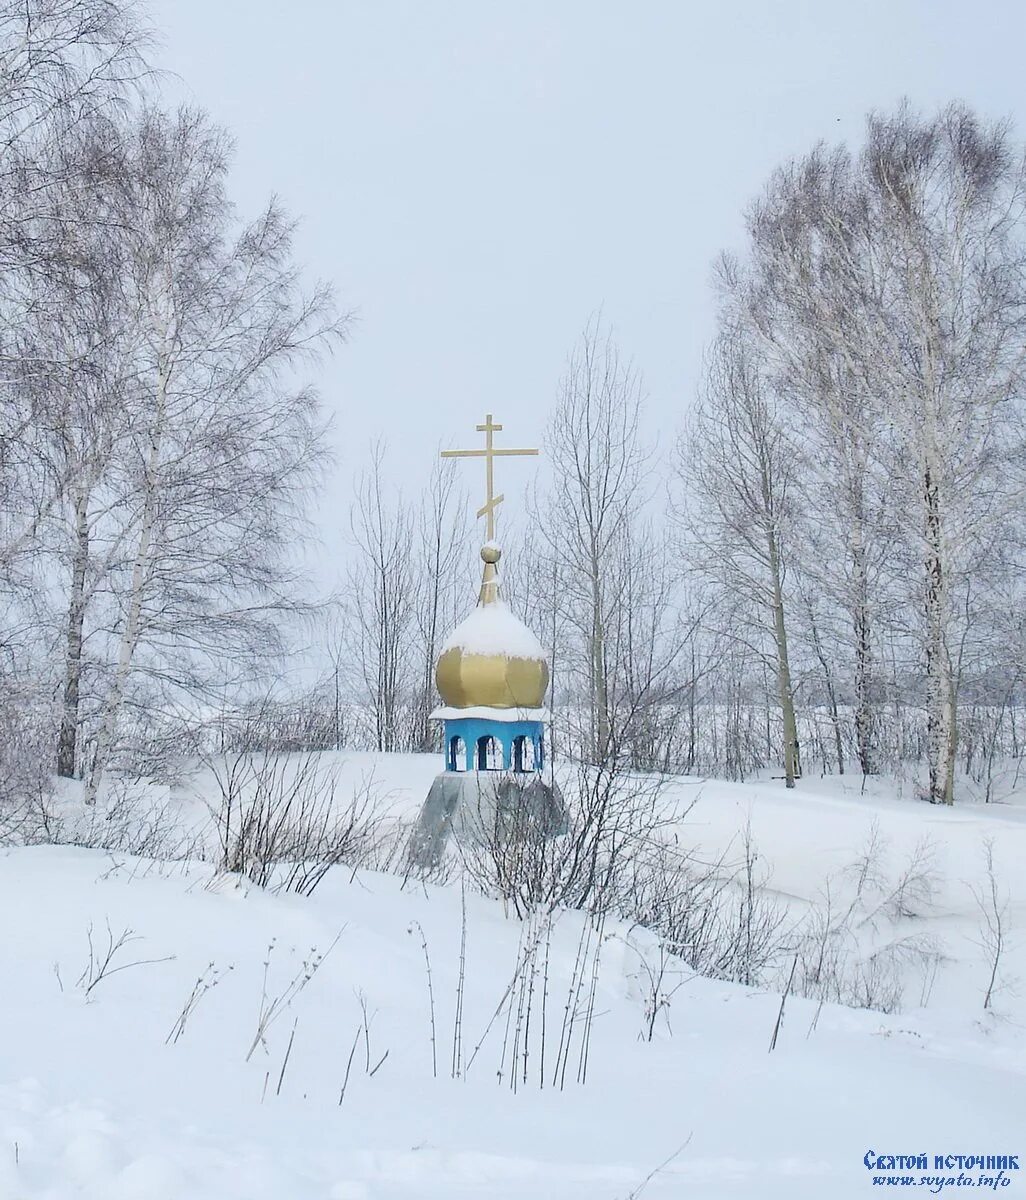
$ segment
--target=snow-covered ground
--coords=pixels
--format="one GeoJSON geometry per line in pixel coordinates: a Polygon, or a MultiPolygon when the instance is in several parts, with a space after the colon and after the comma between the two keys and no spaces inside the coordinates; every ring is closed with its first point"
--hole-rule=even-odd
{"type": "MultiPolygon", "coordinates": [[[[934,952],[910,964],[905,1008],[889,1015],[790,996],[774,1052],[768,1050],[780,1007],[780,992],[670,973],[663,990],[676,989],[646,1041],[644,965],[657,962],[651,937],[611,924],[591,932],[579,913],[521,924],[482,896],[366,871],[332,870],[313,896],[276,895],[217,875],[207,863],[164,863],[72,847],[44,846],[3,851],[0,898],[7,919],[0,960],[5,1035],[0,1052],[0,1198],[102,1200],[362,1200],[366,1198],[623,1200],[629,1197],[859,1197],[879,1190],[863,1156],[927,1154],[932,1174],[935,1155],[1021,1155],[1002,1195],[1026,1194],[1026,810],[1003,805],[940,811],[849,780],[805,781],[791,794],[775,781],[744,785],[682,780],[669,790],[667,804],[697,801],[675,834],[680,845],[710,859],[736,854],[743,825],[750,825],[767,894],[792,917],[851,891],[852,865],[872,841],[881,913],[868,900],[859,908],[860,938],[927,938],[934,952]],[[982,1010],[987,972],[978,940],[984,841],[990,838],[1011,941],[992,1011],[982,1010]],[[932,889],[893,918],[881,914],[889,886],[912,860],[928,863],[932,889]],[[126,938],[97,982],[109,943],[126,938]],[[533,944],[535,973],[516,972],[533,944]],[[565,1020],[571,993],[580,1016],[565,1020]]],[[[399,813],[415,811],[439,765],[434,757],[356,755],[337,759],[344,783],[373,775],[399,813]]]]}

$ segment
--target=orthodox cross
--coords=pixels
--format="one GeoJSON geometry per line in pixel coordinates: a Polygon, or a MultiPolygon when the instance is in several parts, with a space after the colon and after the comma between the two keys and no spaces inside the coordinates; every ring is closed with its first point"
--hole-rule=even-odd
{"type": "Polygon", "coordinates": [[[495,529],[495,511],[504,498],[502,494],[495,496],[493,492],[493,459],[498,456],[513,456],[538,455],[538,449],[517,449],[495,448],[493,442],[493,433],[503,430],[502,424],[492,424],[492,414],[487,414],[484,424],[477,425],[475,430],[485,433],[485,448],[474,450],[446,450],[441,452],[441,457],[484,457],[486,462],[486,501],[476,514],[479,519],[482,515],[487,517],[487,538],[490,543],[494,539],[495,529]]]}

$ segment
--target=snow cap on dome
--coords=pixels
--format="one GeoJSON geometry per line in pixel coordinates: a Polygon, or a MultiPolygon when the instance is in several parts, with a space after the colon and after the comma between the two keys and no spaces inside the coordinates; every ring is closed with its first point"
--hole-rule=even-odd
{"type": "Polygon", "coordinates": [[[542,706],[548,683],[548,668],[543,647],[535,635],[499,598],[496,566],[501,556],[501,548],[492,541],[480,550],[484,566],[478,605],[453,631],[444,644],[436,666],[436,685],[445,705],[454,708],[537,709],[542,706]]]}
{"type": "Polygon", "coordinates": [[[468,654],[483,655],[499,655],[529,659],[544,658],[544,649],[533,631],[517,617],[500,598],[478,606],[450,633],[442,648],[442,652],[457,648],[468,654]]]}

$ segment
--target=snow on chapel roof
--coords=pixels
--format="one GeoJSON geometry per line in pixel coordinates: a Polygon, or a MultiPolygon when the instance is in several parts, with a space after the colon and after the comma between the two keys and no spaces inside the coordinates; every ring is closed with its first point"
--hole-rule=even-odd
{"type": "Polygon", "coordinates": [[[442,652],[452,649],[459,649],[468,654],[536,659],[545,657],[544,649],[536,636],[509,608],[502,600],[495,599],[478,605],[452,632],[442,648],[442,652]]]}
{"type": "Polygon", "coordinates": [[[498,710],[541,709],[548,683],[548,667],[544,650],[537,637],[509,608],[499,597],[496,565],[502,553],[497,545],[489,544],[480,551],[484,566],[478,606],[456,627],[443,646],[436,665],[436,684],[444,706],[462,709],[481,707],[498,710]]]}

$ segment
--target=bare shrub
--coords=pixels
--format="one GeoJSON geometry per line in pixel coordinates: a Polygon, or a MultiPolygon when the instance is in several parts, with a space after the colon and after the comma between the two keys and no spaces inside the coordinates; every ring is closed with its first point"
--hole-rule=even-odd
{"type": "Polygon", "coordinates": [[[51,766],[53,726],[47,709],[33,689],[25,686],[12,676],[0,676],[0,845],[29,845],[53,840],[56,824],[51,766]]]}
{"type": "Polygon", "coordinates": [[[933,845],[922,840],[893,874],[886,871],[886,846],[875,825],[859,855],[838,874],[827,878],[819,896],[801,921],[789,920],[786,908],[772,897],[748,824],[740,836],[740,856],[707,861],[669,845],[648,846],[631,859],[630,917],[658,938],[656,951],[645,958],[642,970],[646,1036],[650,1036],[660,1011],[668,1014],[672,994],[684,979],[684,966],[698,974],[753,986],[773,984],[799,995],[846,1006],[892,1012],[900,1010],[910,978],[923,975],[925,996],[942,957],[930,935],[907,931],[907,923],[927,915],[938,885],[933,845]]]}
{"type": "Polygon", "coordinates": [[[939,957],[932,939],[923,936],[899,939],[880,948],[861,958],[854,958],[846,976],[842,976],[843,985],[839,999],[845,1006],[889,1013],[899,1012],[903,1005],[909,972],[926,969],[939,957]]]}
{"type": "Polygon", "coordinates": [[[667,1031],[671,1032],[669,1014],[673,995],[697,973],[687,969],[682,962],[671,953],[665,940],[649,933],[647,937],[638,937],[638,930],[632,930],[625,940],[625,944],[638,956],[638,969],[632,977],[638,985],[643,1003],[644,1020],[641,1038],[650,1043],[654,1037],[657,1020],[663,1013],[667,1031]]]}
{"type": "Polygon", "coordinates": [[[915,919],[923,916],[930,910],[937,890],[938,878],[936,863],[936,846],[930,838],[924,837],[915,846],[906,864],[899,873],[891,887],[885,891],[877,907],[865,917],[865,922],[871,924],[882,914],[892,921],[903,919],[915,919]]]}
{"type": "Polygon", "coordinates": [[[615,763],[593,767],[580,764],[575,784],[565,798],[565,831],[557,836],[551,821],[533,805],[514,806],[501,812],[477,837],[458,843],[457,852],[465,872],[485,894],[500,896],[521,919],[538,906],[551,910],[561,906],[598,913],[627,910],[633,882],[632,857],[655,839],[660,829],[681,818],[662,802],[663,776],[627,773],[615,763]]]}
{"type": "Polygon", "coordinates": [[[57,844],[116,852],[163,862],[176,862],[204,857],[202,843],[197,831],[184,823],[178,803],[168,795],[155,794],[147,782],[110,777],[96,806],[83,806],[77,797],[60,797],[53,791],[53,781],[48,768],[22,777],[20,785],[26,789],[0,802],[0,844],[15,845],[57,844]]]}
{"type": "Polygon", "coordinates": [[[313,754],[279,755],[240,752],[206,760],[220,794],[220,803],[208,805],[218,837],[221,870],[242,875],[258,885],[310,896],[333,865],[364,866],[390,860],[393,853],[382,798],[373,776],[365,776],[348,798],[339,798],[336,770],[313,754]]]}
{"type": "Polygon", "coordinates": [[[986,981],[983,1006],[985,1010],[991,1008],[993,997],[1009,985],[1002,975],[1003,958],[1008,948],[1008,896],[1000,892],[994,861],[994,840],[988,837],[983,844],[983,854],[986,880],[982,886],[969,885],[980,914],[980,928],[977,943],[982,953],[986,969],[986,981]]]}
{"type": "Polygon", "coordinates": [[[109,779],[96,805],[66,805],[61,809],[54,825],[52,841],[168,862],[203,858],[203,847],[198,832],[183,822],[181,810],[177,802],[169,796],[155,795],[145,781],[135,781],[114,777],[109,779]]]}
{"type": "MultiPolygon", "coordinates": [[[[660,777],[640,777],[614,768],[581,768],[578,786],[567,802],[567,833],[556,837],[527,808],[499,814],[484,838],[457,844],[458,861],[465,875],[486,894],[501,897],[517,917],[529,923],[533,914],[567,908],[625,920],[655,936],[654,953],[643,957],[638,971],[645,1008],[644,1038],[652,1038],[660,1014],[668,1015],[671,998],[688,972],[750,986],[787,985],[797,996],[892,1013],[900,1009],[907,985],[918,973],[923,979],[921,993],[926,999],[942,957],[932,937],[907,927],[930,914],[939,882],[934,843],[924,837],[903,862],[889,869],[886,844],[875,824],[855,859],[829,878],[803,918],[793,918],[769,888],[769,876],[747,822],[736,842],[712,862],[669,841],[669,829],[685,816],[662,801],[660,777]]],[[[520,1005],[525,981],[537,970],[537,945],[529,940],[526,965],[520,965],[512,987],[520,1005]]]]}
{"type": "Polygon", "coordinates": [[[20,846],[44,844],[62,841],[63,822],[57,808],[50,781],[46,779],[30,792],[10,795],[0,807],[0,846],[20,846]]]}
{"type": "Polygon", "coordinates": [[[632,863],[631,918],[664,939],[669,951],[698,974],[750,985],[761,983],[780,956],[786,941],[786,911],[765,892],[766,877],[761,869],[749,826],[742,833],[742,855],[731,861],[726,853],[714,861],[702,861],[695,855],[665,844],[650,847],[632,863]]]}
{"type": "Polygon", "coordinates": [[[919,972],[926,978],[936,969],[941,957],[934,940],[924,933],[903,934],[901,926],[927,915],[939,884],[934,845],[923,838],[893,876],[886,871],[886,845],[875,822],[864,846],[855,859],[835,877],[828,877],[799,930],[794,949],[798,963],[794,989],[798,994],[827,1002],[891,1013],[900,1010],[909,978],[919,972]]]}
{"type": "MultiPolygon", "coordinates": [[[[566,1089],[568,1078],[583,1086],[587,1082],[603,948],[608,939],[605,913],[582,914],[576,949],[565,993],[555,991],[550,974],[550,949],[553,929],[562,917],[539,905],[522,920],[512,973],[488,1021],[463,1065],[463,1075],[467,1076],[488,1042],[502,1032],[496,1076],[515,1093],[535,1081],[539,1088],[566,1089]]],[[[454,1053],[453,1077],[459,1073],[454,1053]]],[[[461,944],[461,960],[466,948],[461,944]]]]}
{"type": "Polygon", "coordinates": [[[578,784],[566,801],[566,833],[556,837],[527,807],[499,814],[483,838],[457,844],[461,869],[486,894],[501,897],[519,918],[530,921],[532,913],[567,908],[622,919],[655,934],[664,963],[650,978],[651,1010],[646,1017],[646,1037],[652,1035],[657,1014],[670,1003],[661,987],[673,960],[691,972],[750,985],[765,981],[785,946],[786,911],[765,892],[766,877],[747,824],[741,836],[741,853],[731,862],[726,855],[708,863],[670,843],[667,832],[691,811],[672,808],[662,797],[663,777],[630,773],[614,766],[579,767],[578,784]]]}

